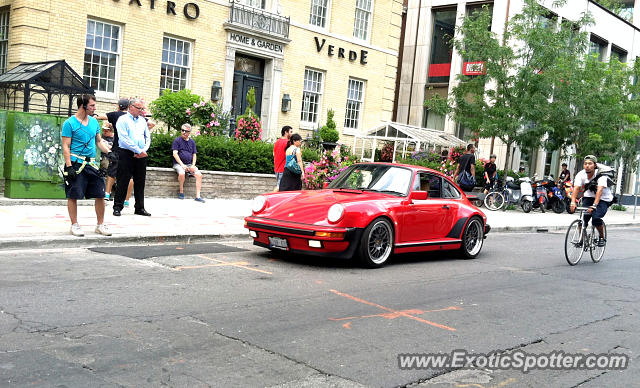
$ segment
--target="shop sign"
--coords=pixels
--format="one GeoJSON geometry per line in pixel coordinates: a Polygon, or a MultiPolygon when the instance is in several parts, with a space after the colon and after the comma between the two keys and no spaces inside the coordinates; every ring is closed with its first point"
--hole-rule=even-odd
{"type": "MultiPolygon", "coordinates": [[[[343,59],[347,57],[347,54],[350,62],[355,62],[359,56],[360,60],[360,64],[366,65],[367,63],[368,50],[360,50],[358,56],[358,52],[353,50],[349,50],[348,53],[344,48],[329,44],[327,47],[327,55],[330,57],[337,55],[337,57],[343,59]]],[[[326,39],[324,37],[321,42],[318,37],[314,37],[316,48],[319,53],[322,51],[326,43],[326,39]]]]}
{"type": "MultiPolygon", "coordinates": [[[[182,12],[187,19],[194,20],[198,18],[200,14],[200,10],[198,4],[191,2],[187,2],[182,7],[182,12]]],[[[166,1],[166,13],[169,15],[177,15],[177,13],[180,9],[175,1],[166,1]]],[[[142,0],[128,0],[128,5],[136,5],[139,7],[143,7],[142,0]]],[[[149,5],[150,9],[156,9],[156,0],[148,0],[149,5]]],[[[120,0],[113,0],[116,2],[120,2],[120,0]]]]}
{"type": "Polygon", "coordinates": [[[277,43],[271,42],[267,40],[259,38],[246,36],[242,34],[234,32],[229,32],[229,41],[235,43],[248,47],[255,48],[268,51],[272,53],[283,54],[283,46],[277,43]]]}
{"type": "Polygon", "coordinates": [[[476,62],[464,62],[463,65],[463,74],[471,76],[472,75],[482,75],[486,74],[485,64],[486,63],[482,61],[478,61],[476,62]]]}

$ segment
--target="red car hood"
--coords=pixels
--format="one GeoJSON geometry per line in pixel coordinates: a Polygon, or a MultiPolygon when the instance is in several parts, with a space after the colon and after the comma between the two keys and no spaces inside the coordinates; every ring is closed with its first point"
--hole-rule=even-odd
{"type": "Polygon", "coordinates": [[[338,202],[344,205],[347,209],[350,204],[379,200],[387,198],[398,201],[402,198],[386,194],[370,192],[363,192],[354,190],[348,191],[326,189],[324,190],[313,190],[296,192],[292,192],[284,199],[280,202],[274,205],[269,205],[265,211],[257,215],[258,217],[310,224],[325,224],[327,219],[327,214],[330,207],[338,202]]]}

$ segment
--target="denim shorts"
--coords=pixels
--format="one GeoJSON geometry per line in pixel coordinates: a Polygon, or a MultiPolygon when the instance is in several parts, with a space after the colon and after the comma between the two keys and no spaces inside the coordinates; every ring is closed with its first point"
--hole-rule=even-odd
{"type": "Polygon", "coordinates": [[[279,187],[283,174],[283,172],[275,172],[275,174],[277,181],[277,186],[279,187]]]}

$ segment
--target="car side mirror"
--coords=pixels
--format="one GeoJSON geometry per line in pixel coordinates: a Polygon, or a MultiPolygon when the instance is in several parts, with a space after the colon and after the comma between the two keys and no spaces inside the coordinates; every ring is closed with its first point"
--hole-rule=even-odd
{"type": "Polygon", "coordinates": [[[323,189],[324,189],[328,188],[329,184],[329,182],[324,182],[323,185],[323,189]]]}
{"type": "Polygon", "coordinates": [[[428,197],[428,192],[426,191],[413,191],[410,193],[409,200],[411,202],[413,202],[415,200],[426,200],[428,197]]]}

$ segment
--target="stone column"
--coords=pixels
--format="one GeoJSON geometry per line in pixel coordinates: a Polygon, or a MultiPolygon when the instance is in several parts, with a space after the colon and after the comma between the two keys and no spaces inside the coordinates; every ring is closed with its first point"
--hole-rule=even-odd
{"type": "Polygon", "coordinates": [[[223,110],[230,110],[232,106],[233,80],[234,76],[235,60],[235,54],[236,50],[232,47],[227,47],[226,51],[225,66],[224,80],[223,87],[223,110]]]}

